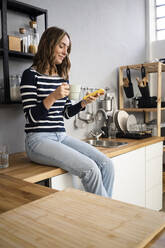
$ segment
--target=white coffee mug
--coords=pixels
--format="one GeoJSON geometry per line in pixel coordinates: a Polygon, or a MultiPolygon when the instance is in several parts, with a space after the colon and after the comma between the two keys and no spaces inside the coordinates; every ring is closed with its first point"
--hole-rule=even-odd
{"type": "Polygon", "coordinates": [[[69,97],[70,100],[78,100],[80,95],[81,89],[81,85],[75,84],[70,84],[69,88],[70,92],[68,97],[69,97]]]}

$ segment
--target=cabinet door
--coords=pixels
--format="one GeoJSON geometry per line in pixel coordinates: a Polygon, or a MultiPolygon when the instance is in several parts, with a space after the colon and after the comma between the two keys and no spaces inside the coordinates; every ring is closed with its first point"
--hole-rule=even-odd
{"type": "Polygon", "coordinates": [[[162,207],[162,187],[163,187],[162,183],[163,163],[163,146],[162,142],[160,142],[146,147],[146,207],[155,210],[160,210],[162,207]]]}
{"type": "Polygon", "coordinates": [[[115,171],[115,180],[112,198],[118,200],[137,205],[145,207],[145,148],[141,148],[113,158],[114,165],[115,171]]]}
{"type": "Polygon", "coordinates": [[[163,165],[162,160],[162,156],[157,157],[151,158],[151,160],[147,160],[146,163],[146,189],[147,191],[152,189],[153,188],[158,185],[162,185],[162,169],[163,165]]]}
{"type": "Polygon", "coordinates": [[[162,208],[162,185],[160,184],[158,185],[157,185],[150,190],[146,192],[146,208],[148,208],[154,210],[161,210],[162,208]]]}
{"type": "Polygon", "coordinates": [[[150,160],[155,157],[159,157],[163,155],[163,142],[159,142],[151,145],[146,146],[146,161],[150,160]]]}

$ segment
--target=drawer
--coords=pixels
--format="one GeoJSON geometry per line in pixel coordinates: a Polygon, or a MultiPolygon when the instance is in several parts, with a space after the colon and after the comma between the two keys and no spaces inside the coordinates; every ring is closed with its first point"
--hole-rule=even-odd
{"type": "Polygon", "coordinates": [[[163,142],[158,142],[158,143],[147,146],[146,147],[146,160],[150,160],[155,157],[162,156],[163,156],[163,142]]]}
{"type": "Polygon", "coordinates": [[[162,185],[157,185],[157,186],[146,192],[146,208],[148,208],[154,210],[161,210],[162,208],[162,202],[163,198],[162,189],[162,185]]]}
{"type": "Polygon", "coordinates": [[[151,158],[153,159],[146,161],[146,190],[150,190],[153,187],[159,184],[163,185],[162,184],[162,178],[163,168],[162,161],[162,157],[158,156],[160,157],[151,158]]]}

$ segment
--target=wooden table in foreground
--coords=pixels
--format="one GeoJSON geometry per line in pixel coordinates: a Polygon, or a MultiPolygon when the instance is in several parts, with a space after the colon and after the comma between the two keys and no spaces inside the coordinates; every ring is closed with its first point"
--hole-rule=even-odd
{"type": "Polygon", "coordinates": [[[34,183],[59,175],[66,173],[67,172],[62,169],[57,167],[49,166],[42,165],[34,163],[28,158],[25,152],[21,152],[19,153],[11,154],[9,157],[9,166],[8,168],[0,169],[0,173],[3,174],[11,176],[17,178],[21,179],[28,182],[34,183]]]}
{"type": "Polygon", "coordinates": [[[152,240],[165,226],[165,214],[163,213],[143,208],[88,193],[72,189],[67,189],[67,190],[55,193],[12,210],[0,215],[0,240],[1,248],[23,248],[21,247],[28,248],[34,247],[39,248],[51,247],[62,248],[66,247],[69,248],[85,247],[100,248],[142,248],[152,240]]]}
{"type": "Polygon", "coordinates": [[[0,175],[0,214],[7,211],[31,202],[33,201],[49,195],[56,192],[58,191],[43,186],[37,185],[23,181],[23,180],[11,177],[7,175],[1,174],[0,175]]]}

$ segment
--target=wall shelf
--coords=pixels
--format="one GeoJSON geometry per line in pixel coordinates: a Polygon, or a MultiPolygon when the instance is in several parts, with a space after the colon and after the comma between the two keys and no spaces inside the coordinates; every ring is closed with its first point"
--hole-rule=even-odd
{"type": "MultiPolygon", "coordinates": [[[[156,112],[157,110],[157,108],[122,108],[120,109],[128,112],[156,112]]],[[[165,107],[164,107],[160,109],[161,111],[165,110],[165,107]]]]}
{"type": "Polygon", "coordinates": [[[128,112],[143,112],[145,115],[145,122],[149,121],[148,120],[148,114],[151,112],[156,112],[157,114],[157,130],[158,136],[161,136],[161,111],[165,110],[165,108],[163,107],[161,107],[161,103],[162,83],[162,72],[165,72],[165,64],[164,64],[160,62],[155,62],[153,63],[147,63],[132,65],[128,65],[119,67],[119,108],[128,112]],[[122,72],[128,68],[132,70],[141,70],[142,65],[143,66],[145,67],[146,75],[147,79],[149,73],[157,73],[157,82],[156,80],[157,86],[157,108],[124,108],[124,99],[123,80],[123,75],[125,74],[122,72]]]}
{"type": "Polygon", "coordinates": [[[43,13],[47,14],[47,10],[46,9],[42,9],[25,3],[17,2],[19,1],[8,0],[7,3],[7,7],[9,10],[16,11],[21,13],[28,14],[30,16],[36,17],[45,14],[43,13]]]}
{"type": "MultiPolygon", "coordinates": [[[[24,58],[29,59],[27,58],[31,59],[35,56],[34,55],[30,53],[25,53],[16,51],[8,50],[8,56],[11,57],[24,58]]],[[[4,49],[2,48],[0,48],[0,56],[3,56],[4,52],[4,49]]]]}
{"type": "Polygon", "coordinates": [[[8,51],[8,55],[11,57],[24,58],[28,59],[32,59],[34,56],[34,55],[30,53],[26,53],[14,51],[8,51]]]}
{"type": "Polygon", "coordinates": [[[14,12],[18,13],[22,13],[29,16],[30,19],[33,20],[37,21],[37,16],[39,16],[43,15],[44,19],[45,29],[47,29],[48,23],[47,18],[48,20],[48,12],[46,9],[42,9],[28,4],[17,1],[11,0],[0,0],[1,18],[1,27],[2,39],[0,51],[0,56],[2,57],[3,63],[3,78],[4,86],[3,84],[4,92],[4,101],[0,103],[3,104],[19,104],[19,102],[12,102],[10,99],[10,92],[9,71],[9,59],[13,58],[22,59],[30,59],[32,60],[34,56],[33,54],[14,51],[9,50],[8,47],[8,37],[7,26],[8,16],[7,14],[8,10],[14,11],[14,12]]]}
{"type": "Polygon", "coordinates": [[[140,64],[131,65],[121,66],[120,68],[122,71],[126,69],[127,69],[127,67],[130,69],[137,70],[141,70],[142,64],[145,67],[146,73],[154,73],[158,72],[158,64],[161,63],[161,71],[164,72],[165,72],[165,64],[164,64],[160,62],[154,62],[150,63],[146,63],[140,64]]]}

